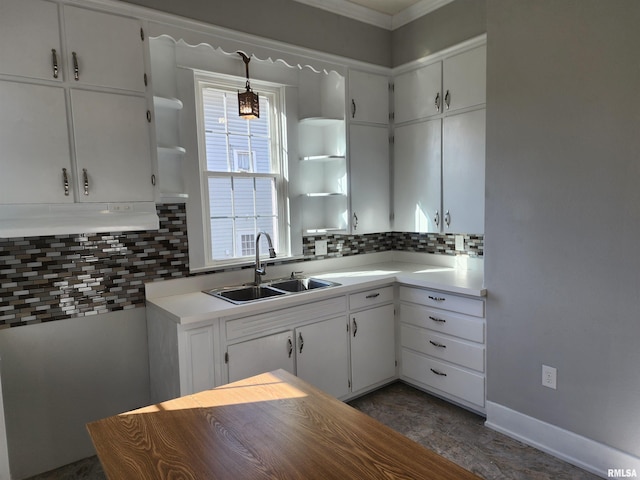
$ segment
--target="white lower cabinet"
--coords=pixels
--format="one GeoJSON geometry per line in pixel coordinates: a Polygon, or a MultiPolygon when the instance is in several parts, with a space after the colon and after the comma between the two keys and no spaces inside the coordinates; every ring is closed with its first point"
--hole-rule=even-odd
{"type": "Polygon", "coordinates": [[[401,356],[400,378],[414,385],[480,413],[485,412],[485,335],[484,300],[456,295],[450,293],[402,286],[400,290],[400,334],[401,356]]]}
{"type": "Polygon", "coordinates": [[[390,380],[396,376],[395,332],[394,307],[393,303],[394,298],[393,287],[390,286],[350,295],[350,336],[351,358],[351,393],[357,393],[390,380]],[[363,310],[352,311],[364,307],[370,307],[363,310]]]}
{"type": "Polygon", "coordinates": [[[250,340],[228,346],[225,359],[228,366],[228,379],[230,383],[241,379],[277,369],[283,369],[293,374],[295,373],[293,331],[287,331],[250,340]]]}

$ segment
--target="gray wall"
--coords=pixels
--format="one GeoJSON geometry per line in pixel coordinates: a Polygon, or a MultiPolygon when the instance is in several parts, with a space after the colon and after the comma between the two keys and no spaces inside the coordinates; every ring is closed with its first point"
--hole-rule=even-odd
{"type": "Polygon", "coordinates": [[[637,241],[640,236],[640,28],[640,3],[636,0],[490,0],[487,5],[488,68],[486,187],[485,279],[489,294],[487,308],[488,332],[488,400],[635,455],[640,456],[640,257],[637,253],[637,241]],[[541,386],[541,364],[558,368],[558,387],[555,391],[541,386]]]}
{"type": "Polygon", "coordinates": [[[389,67],[391,63],[391,33],[387,30],[344,17],[291,0],[152,0],[124,0],[126,2],[193,19],[203,22],[284,42],[295,45],[389,67]]]}
{"type": "Polygon", "coordinates": [[[397,29],[392,32],[392,66],[398,66],[442,50],[486,32],[486,0],[456,0],[412,22],[397,29]]]}
{"type": "Polygon", "coordinates": [[[2,389],[11,474],[11,478],[25,478],[95,454],[93,447],[85,427],[85,423],[150,404],[145,308],[135,309],[57,321],[4,330],[0,338],[2,389]]]}

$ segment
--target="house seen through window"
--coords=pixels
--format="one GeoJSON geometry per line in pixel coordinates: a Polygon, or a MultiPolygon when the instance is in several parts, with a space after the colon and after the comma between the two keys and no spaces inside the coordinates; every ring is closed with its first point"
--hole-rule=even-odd
{"type": "Polygon", "coordinates": [[[238,116],[237,86],[200,82],[203,116],[202,120],[206,157],[204,176],[206,180],[204,206],[208,216],[208,224],[205,229],[209,234],[210,250],[210,260],[213,264],[255,255],[255,239],[259,231],[265,231],[270,235],[277,248],[285,244],[281,237],[283,216],[282,209],[286,203],[284,195],[281,162],[279,151],[280,128],[277,116],[277,91],[259,93],[261,115],[259,119],[247,120],[238,116]]]}

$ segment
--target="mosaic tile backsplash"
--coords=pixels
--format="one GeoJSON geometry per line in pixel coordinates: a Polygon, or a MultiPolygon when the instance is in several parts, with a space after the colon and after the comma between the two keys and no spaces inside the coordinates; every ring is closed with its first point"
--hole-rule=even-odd
{"type": "MultiPolygon", "coordinates": [[[[156,280],[188,276],[188,251],[185,208],[183,204],[159,204],[160,230],[154,231],[126,232],[80,235],[67,235],[0,239],[0,329],[139,307],[144,305],[144,283],[156,280]]],[[[483,257],[483,235],[465,235],[465,252],[455,252],[454,235],[445,235],[388,232],[368,235],[322,235],[303,238],[303,253],[308,260],[394,250],[400,250],[452,255],[463,253],[473,256],[483,257]],[[316,258],[314,248],[315,240],[328,240],[328,251],[326,256],[316,258]]]]}

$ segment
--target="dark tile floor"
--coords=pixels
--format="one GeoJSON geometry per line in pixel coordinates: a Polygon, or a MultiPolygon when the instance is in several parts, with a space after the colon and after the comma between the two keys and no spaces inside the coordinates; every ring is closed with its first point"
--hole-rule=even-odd
{"type": "MultiPolygon", "coordinates": [[[[438,453],[487,480],[592,480],[598,477],[485,427],[484,418],[401,383],[395,383],[349,403],[353,406],[426,447],[438,453]]],[[[92,457],[33,478],[28,480],[102,480],[106,478],[97,458],[92,457]]]]}

